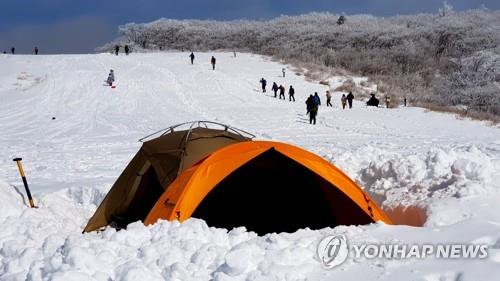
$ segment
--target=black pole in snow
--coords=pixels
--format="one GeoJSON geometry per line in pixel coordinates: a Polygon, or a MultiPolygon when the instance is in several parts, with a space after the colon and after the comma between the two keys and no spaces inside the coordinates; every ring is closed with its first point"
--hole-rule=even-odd
{"type": "Polygon", "coordinates": [[[21,164],[22,158],[14,158],[13,161],[15,161],[17,164],[19,171],[20,175],[21,175],[24,186],[29,200],[30,206],[32,208],[36,208],[32,197],[30,191],[25,175],[21,164]]]}

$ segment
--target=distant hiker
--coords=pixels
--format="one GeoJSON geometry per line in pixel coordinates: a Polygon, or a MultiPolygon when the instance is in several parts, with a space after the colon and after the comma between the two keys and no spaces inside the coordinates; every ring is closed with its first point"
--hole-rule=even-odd
{"type": "Polygon", "coordinates": [[[119,53],[119,49],[120,49],[119,45],[116,45],[115,48],[115,55],[118,55],[119,53]]]}
{"type": "Polygon", "coordinates": [[[318,110],[318,106],[317,101],[316,101],[314,96],[312,95],[310,95],[308,99],[306,101],[307,110],[309,114],[310,124],[316,124],[316,117],[318,110]]]}
{"type": "Polygon", "coordinates": [[[341,100],[342,108],[343,109],[345,109],[347,103],[347,99],[345,95],[346,94],[342,94],[341,100]]]}
{"type": "Polygon", "coordinates": [[[306,114],[307,116],[310,112],[311,107],[312,103],[313,96],[311,95],[306,99],[305,104],[306,102],[306,114]]]}
{"type": "Polygon", "coordinates": [[[340,25],[344,24],[346,19],[345,20],[345,16],[342,15],[338,18],[337,23],[339,25],[340,25]]]}
{"type": "Polygon", "coordinates": [[[390,108],[390,100],[391,100],[390,96],[386,96],[385,98],[386,108],[390,108]]]}
{"type": "Polygon", "coordinates": [[[233,53],[234,57],[236,57],[236,52],[234,50],[233,53]]]}
{"type": "Polygon", "coordinates": [[[292,101],[295,102],[295,98],[294,97],[295,91],[293,87],[291,85],[288,92],[289,97],[289,101],[290,101],[294,100],[292,101]]]}
{"type": "Polygon", "coordinates": [[[282,72],[284,78],[285,76],[285,68],[282,68],[282,72]]]}
{"type": "Polygon", "coordinates": [[[366,103],[367,106],[373,106],[378,107],[379,103],[379,101],[376,97],[375,99],[375,94],[372,93],[370,98],[366,103]]]}
{"type": "Polygon", "coordinates": [[[354,98],[354,94],[353,96],[352,92],[349,92],[349,93],[346,98],[347,98],[347,99],[349,106],[350,110],[352,107],[352,103],[354,98]]]}
{"type": "Polygon", "coordinates": [[[274,95],[275,99],[277,97],[277,93],[278,89],[279,89],[277,84],[275,83],[277,82],[273,82],[272,90],[274,91],[274,95]]]}
{"type": "Polygon", "coordinates": [[[193,52],[192,51],[190,55],[189,55],[191,62],[192,66],[194,63],[195,56],[193,52]]]}
{"type": "Polygon", "coordinates": [[[33,51],[35,55],[38,55],[38,51],[39,51],[37,47],[38,46],[35,46],[33,51]]]}
{"type": "Polygon", "coordinates": [[[15,54],[15,47],[12,47],[11,50],[11,54],[15,54]]]}
{"type": "Polygon", "coordinates": [[[106,81],[107,82],[109,86],[113,86],[112,85],[115,80],[115,77],[113,69],[111,69],[109,75],[108,73],[108,77],[106,81]]]}
{"type": "Polygon", "coordinates": [[[408,98],[404,97],[403,101],[405,108],[407,105],[407,99],[408,98]]]}
{"type": "Polygon", "coordinates": [[[284,86],[280,85],[279,88],[279,98],[280,100],[282,96],[284,101],[285,99],[285,90],[284,86]]]}
{"type": "Polygon", "coordinates": [[[124,49],[127,56],[128,54],[129,56],[130,49],[128,45],[125,45],[124,49]]]}
{"type": "Polygon", "coordinates": [[[315,92],[315,96],[313,98],[313,105],[310,112],[310,123],[312,122],[315,126],[316,122],[316,117],[318,113],[319,107],[321,104],[320,98],[319,97],[317,93],[318,92],[315,92]]]}
{"type": "Polygon", "coordinates": [[[314,102],[318,105],[316,106],[320,106],[321,105],[321,101],[319,96],[318,95],[316,91],[314,94],[314,102]]]}
{"type": "Polygon", "coordinates": [[[266,92],[266,88],[267,82],[263,77],[260,81],[262,89],[263,94],[264,93],[266,92]]]}
{"type": "Polygon", "coordinates": [[[326,92],[327,104],[326,103],[327,107],[329,106],[333,107],[333,105],[331,103],[331,96],[332,98],[330,91],[327,90],[326,92]]]}
{"type": "Polygon", "coordinates": [[[216,59],[213,55],[211,59],[211,63],[212,65],[214,71],[215,69],[216,59]]]}

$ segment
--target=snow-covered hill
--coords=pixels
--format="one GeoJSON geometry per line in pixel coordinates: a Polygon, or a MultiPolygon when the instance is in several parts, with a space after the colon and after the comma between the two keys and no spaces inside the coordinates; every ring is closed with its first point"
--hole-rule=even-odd
{"type": "MultiPolygon", "coordinates": [[[[340,93],[334,93],[333,108],[320,107],[317,126],[308,125],[304,101],[309,94],[317,91],[325,102],[324,93],[327,87],[304,79],[290,68],[256,55],[239,53],[235,59],[230,53],[198,54],[194,65],[189,64],[188,53],[157,53],[115,57],[109,54],[89,55],[26,56],[0,55],[0,280],[337,280],[496,280],[500,270],[500,170],[500,130],[482,122],[458,119],[453,115],[427,112],[419,108],[366,108],[362,102],[356,102],[352,110],[340,110],[340,93]],[[300,230],[292,234],[272,234],[260,237],[241,228],[230,230],[210,228],[202,221],[193,219],[183,224],[162,222],[150,227],[135,223],[125,231],[107,230],[101,233],[81,234],[82,228],[116,178],[140,146],[138,139],[152,132],[177,123],[202,119],[226,123],[253,133],[260,139],[273,139],[298,145],[319,154],[344,170],[370,193],[396,221],[424,227],[374,225],[317,230],[300,230]],[[351,243],[377,242],[382,243],[483,243],[489,245],[489,257],[481,260],[443,260],[431,258],[416,260],[350,259],[338,268],[325,271],[315,256],[316,246],[323,235],[345,233],[351,243]],[[260,92],[259,79],[296,88],[296,102],[282,101],[260,92]],[[17,190],[24,192],[13,157],[21,157],[38,209],[27,208],[17,190]],[[117,89],[111,89],[103,84],[110,69],[115,69],[117,89]],[[212,71],[209,61],[212,54],[217,58],[217,69],[212,71]],[[287,68],[285,79],[281,73],[282,66],[287,68]]],[[[330,83],[333,89],[348,77],[332,77],[330,83]]]]}

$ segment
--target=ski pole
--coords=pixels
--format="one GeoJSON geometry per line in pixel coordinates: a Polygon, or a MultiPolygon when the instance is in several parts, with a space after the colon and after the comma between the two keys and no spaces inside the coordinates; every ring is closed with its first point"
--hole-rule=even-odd
{"type": "Polygon", "coordinates": [[[20,175],[21,175],[24,186],[28,197],[31,208],[36,208],[32,197],[30,191],[25,175],[21,164],[22,158],[14,158],[13,161],[15,161],[17,164],[19,171],[20,175]]]}

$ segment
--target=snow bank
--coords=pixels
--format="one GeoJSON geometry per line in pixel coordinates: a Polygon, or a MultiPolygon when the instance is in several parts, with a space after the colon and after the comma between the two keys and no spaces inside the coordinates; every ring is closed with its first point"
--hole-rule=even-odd
{"type": "MultiPolygon", "coordinates": [[[[113,229],[85,234],[79,233],[94,207],[94,200],[99,191],[77,192],[62,191],[46,195],[38,199],[39,209],[30,209],[22,204],[18,194],[9,185],[0,184],[2,211],[0,215],[0,279],[5,281],[24,280],[121,280],[125,281],[144,280],[313,280],[357,277],[360,270],[365,274],[377,274],[387,272],[376,280],[392,279],[387,276],[409,279],[419,276],[426,280],[434,280],[430,276],[444,276],[443,270],[437,270],[433,267],[425,270],[425,278],[411,268],[426,268],[433,262],[447,268],[452,276],[468,273],[464,276],[475,276],[481,272],[480,268],[500,266],[500,224],[488,226],[485,220],[472,220],[467,223],[463,222],[452,228],[412,228],[379,224],[358,227],[354,226],[341,226],[334,229],[312,230],[304,229],[291,234],[271,234],[261,237],[240,227],[230,231],[209,227],[202,220],[191,219],[183,223],[163,221],[148,227],[138,222],[130,224],[126,230],[117,231],[113,229]],[[316,247],[320,239],[328,234],[345,234],[351,243],[381,242],[443,242],[451,240],[490,244],[491,258],[482,262],[481,267],[477,268],[465,261],[456,261],[451,264],[445,261],[409,261],[350,259],[337,270],[325,271],[315,256],[316,247]],[[4,212],[8,205],[11,213],[4,212]],[[472,231],[466,228],[475,227],[472,231]]],[[[473,206],[479,202],[468,202],[473,206]]]]}
{"type": "Polygon", "coordinates": [[[81,230],[93,209],[97,192],[93,190],[87,192],[61,191],[44,196],[38,200],[39,209],[31,209],[22,204],[20,197],[9,184],[1,183],[0,188],[0,207],[0,226],[2,230],[0,237],[0,272],[1,280],[180,280],[235,280],[258,279],[269,275],[292,280],[299,280],[306,277],[321,266],[314,260],[315,246],[321,236],[320,232],[302,230],[295,234],[258,236],[254,233],[248,232],[242,227],[228,231],[224,229],[209,228],[203,220],[191,219],[183,223],[163,221],[147,228],[140,222],[130,224],[126,230],[118,231],[110,229],[97,233],[81,234],[81,230]]]}

